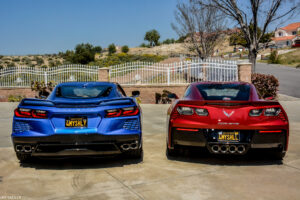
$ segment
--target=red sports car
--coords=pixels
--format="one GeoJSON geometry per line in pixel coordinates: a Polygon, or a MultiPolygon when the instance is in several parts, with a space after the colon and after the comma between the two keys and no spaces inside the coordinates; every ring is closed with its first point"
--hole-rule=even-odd
{"type": "Polygon", "coordinates": [[[283,159],[288,148],[289,130],[289,124],[287,115],[282,106],[276,101],[268,101],[260,99],[254,85],[242,82],[200,82],[193,83],[188,86],[182,99],[178,99],[175,94],[170,94],[168,98],[177,98],[169,108],[168,113],[167,155],[173,156],[177,155],[179,149],[184,146],[190,146],[203,147],[208,149],[210,153],[219,154],[237,154],[241,155],[246,153],[251,149],[269,149],[276,158],[283,159]]]}

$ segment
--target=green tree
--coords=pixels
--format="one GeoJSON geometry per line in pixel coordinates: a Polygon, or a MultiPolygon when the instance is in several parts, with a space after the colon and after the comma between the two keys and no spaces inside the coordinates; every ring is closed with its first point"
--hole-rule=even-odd
{"type": "Polygon", "coordinates": [[[170,44],[175,43],[175,39],[171,38],[172,39],[167,39],[162,42],[164,44],[170,44]]]}
{"type": "Polygon", "coordinates": [[[114,44],[110,44],[108,47],[109,56],[110,55],[111,55],[115,53],[116,53],[116,46],[114,44]]]}
{"type": "MultiPolygon", "coordinates": [[[[248,48],[248,44],[247,41],[244,36],[244,32],[243,34],[240,30],[240,32],[237,32],[231,35],[229,41],[230,45],[234,46],[236,45],[240,45],[244,47],[248,48]]],[[[260,39],[259,43],[263,44],[267,44],[272,41],[272,37],[274,37],[274,32],[270,32],[272,33],[265,33],[260,39]]],[[[253,24],[250,24],[249,28],[251,36],[253,36],[254,28],[253,24]]],[[[257,34],[262,35],[261,30],[258,26],[257,29],[257,34]]]]}
{"type": "Polygon", "coordinates": [[[129,51],[129,47],[126,45],[124,45],[121,50],[123,53],[128,53],[129,51]]]}
{"type": "Polygon", "coordinates": [[[146,33],[144,39],[144,40],[149,41],[149,44],[151,47],[159,45],[159,43],[160,35],[157,30],[153,29],[154,30],[151,30],[147,32],[146,33]]]}

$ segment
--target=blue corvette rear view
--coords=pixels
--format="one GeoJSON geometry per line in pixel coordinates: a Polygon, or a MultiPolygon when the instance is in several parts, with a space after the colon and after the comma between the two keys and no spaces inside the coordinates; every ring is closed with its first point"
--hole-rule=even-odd
{"type": "MultiPolygon", "coordinates": [[[[14,112],[12,135],[12,139],[17,158],[22,162],[29,161],[31,157],[60,156],[97,156],[121,154],[126,154],[139,159],[143,154],[142,144],[141,117],[141,110],[134,97],[127,97],[124,91],[119,84],[106,82],[72,82],[58,84],[46,100],[36,99],[23,99],[14,112]]],[[[138,96],[140,92],[136,91],[132,94],[138,96]]]]}

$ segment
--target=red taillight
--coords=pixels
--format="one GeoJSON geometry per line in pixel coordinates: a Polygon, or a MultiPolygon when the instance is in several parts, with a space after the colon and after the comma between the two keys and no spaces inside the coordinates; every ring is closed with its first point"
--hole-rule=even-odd
{"type": "Polygon", "coordinates": [[[22,108],[16,108],[14,111],[14,113],[16,117],[27,118],[38,118],[43,119],[47,118],[47,111],[41,110],[28,109],[22,108]]]}
{"type": "Polygon", "coordinates": [[[116,109],[106,110],[106,117],[110,118],[113,117],[118,117],[131,116],[138,115],[139,113],[139,109],[136,107],[126,107],[128,108],[116,109]]]}

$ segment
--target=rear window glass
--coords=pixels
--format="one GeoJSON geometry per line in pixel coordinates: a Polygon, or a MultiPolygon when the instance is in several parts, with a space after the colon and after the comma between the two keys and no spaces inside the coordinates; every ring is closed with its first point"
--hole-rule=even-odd
{"type": "Polygon", "coordinates": [[[73,86],[62,86],[58,88],[57,87],[56,95],[57,97],[70,98],[96,98],[108,96],[112,88],[109,86],[97,86],[91,87],[73,86]]]}
{"type": "Polygon", "coordinates": [[[199,84],[201,85],[197,85],[197,87],[200,92],[202,96],[205,100],[229,100],[245,101],[249,100],[250,92],[250,87],[249,85],[231,84],[199,84]]]}

